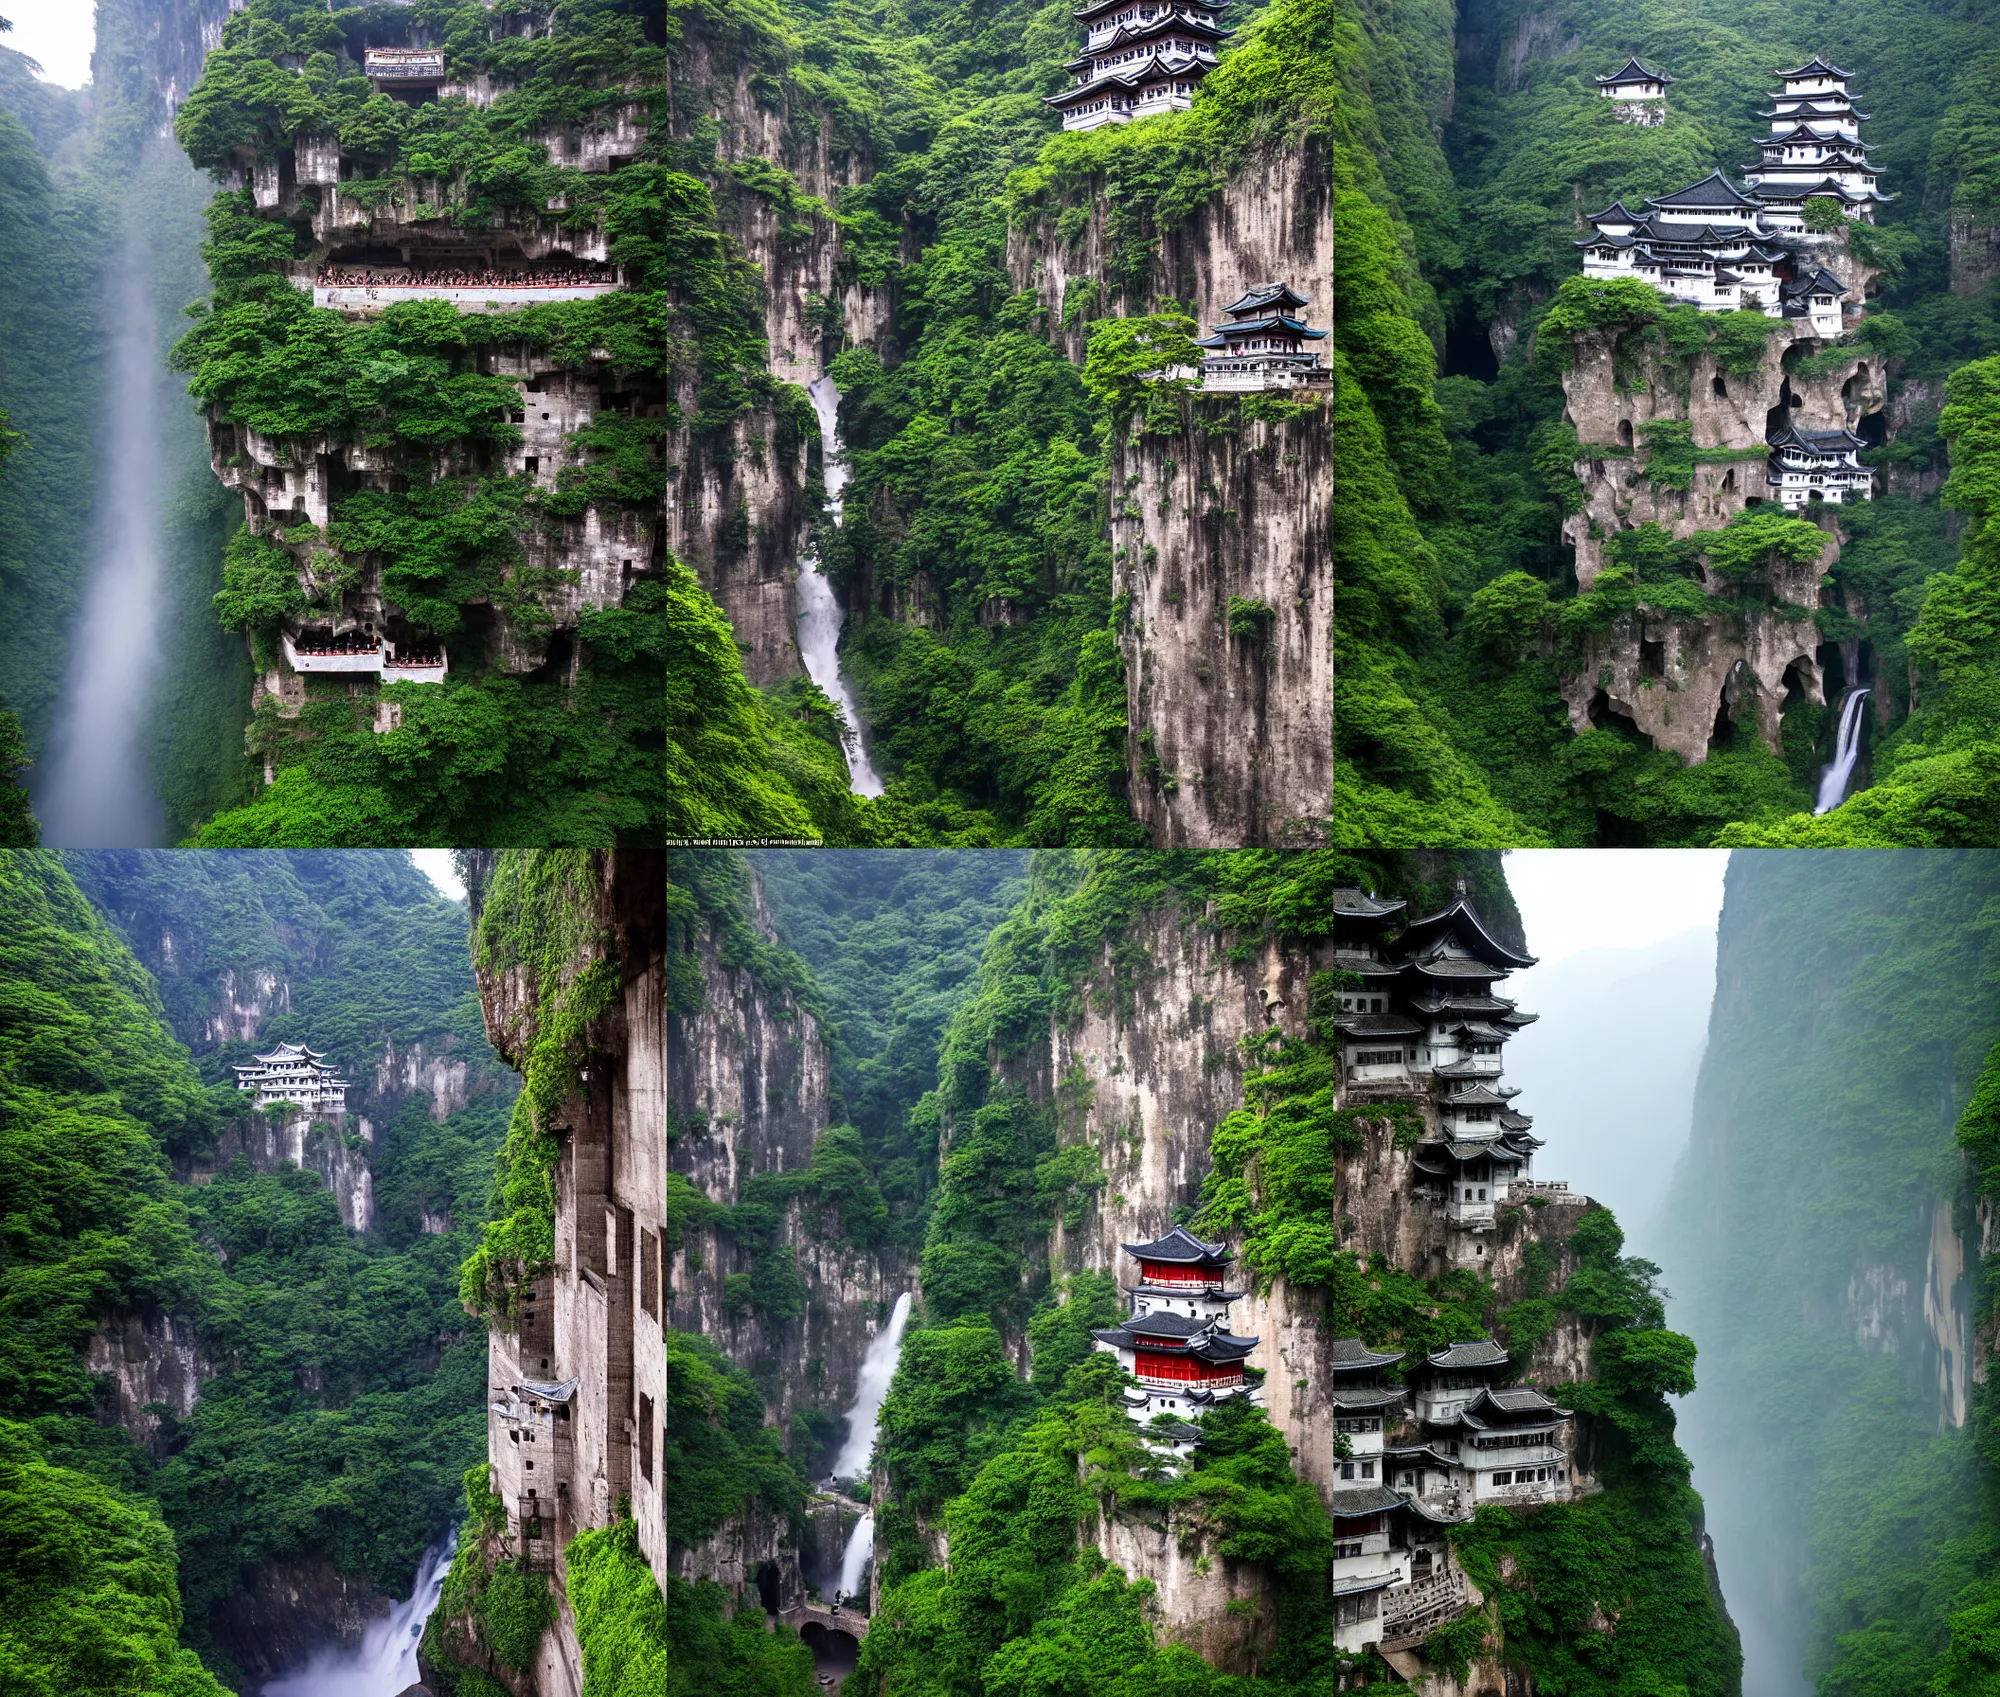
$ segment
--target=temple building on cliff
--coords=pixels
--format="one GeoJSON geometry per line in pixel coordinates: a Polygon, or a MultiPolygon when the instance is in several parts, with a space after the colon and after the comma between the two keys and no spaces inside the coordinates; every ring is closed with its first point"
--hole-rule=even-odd
{"type": "Polygon", "coordinates": [[[1152,1242],[1122,1246],[1138,1265],[1138,1283],[1123,1288],[1132,1301],[1132,1313],[1116,1328],[1093,1331],[1096,1348],[1113,1353],[1138,1384],[1126,1392],[1127,1409],[1141,1425],[1161,1414],[1185,1421],[1224,1400],[1256,1394],[1256,1379],[1244,1364],[1259,1339],[1232,1335],[1227,1328],[1228,1308],[1247,1293],[1225,1288],[1231,1253],[1222,1242],[1205,1242],[1178,1225],[1152,1242]]]}
{"type": "Polygon", "coordinates": [[[1204,350],[1201,372],[1203,390],[1260,390],[1331,381],[1314,344],[1328,337],[1327,330],[1310,326],[1310,301],[1285,283],[1269,281],[1255,284],[1222,311],[1225,319],[1195,344],[1204,350]]]}
{"type": "Polygon", "coordinates": [[[1074,77],[1073,85],[1043,102],[1062,113],[1064,129],[1088,129],[1191,107],[1195,89],[1215,63],[1220,46],[1229,34],[1216,23],[1217,6],[1198,0],[1094,0],[1073,13],[1088,31],[1084,51],[1065,65],[1074,77]]]}
{"type": "Polygon", "coordinates": [[[1838,505],[1850,500],[1868,500],[1872,494],[1873,470],[1860,464],[1857,454],[1869,444],[1844,428],[1815,432],[1790,425],[1770,436],[1766,482],[1786,509],[1796,509],[1816,500],[1838,505]]]}
{"type": "Polygon", "coordinates": [[[1426,1356],[1409,1375],[1413,1406],[1408,1429],[1385,1453],[1386,1481],[1395,1491],[1449,1519],[1463,1520],[1488,1503],[1515,1506],[1570,1500],[1584,1488],[1573,1459],[1573,1416],[1532,1386],[1502,1387],[1512,1372],[1509,1353],[1491,1338],[1453,1344],[1426,1356]]]}
{"type": "MultiPolygon", "coordinates": [[[[1640,202],[1635,213],[1620,199],[1587,219],[1593,233],[1577,240],[1585,277],[1641,281],[1707,311],[1756,310],[1775,318],[1805,320],[1812,334],[1828,340],[1841,334],[1846,286],[1820,263],[1826,237],[1807,228],[1806,207],[1813,198],[1834,201],[1849,220],[1873,223],[1876,207],[1887,201],[1857,130],[1862,119],[1847,96],[1847,74],[1817,56],[1796,70],[1779,73],[1785,91],[1771,96],[1771,135],[1759,143],[1762,162],[1743,168],[1741,189],[1719,170],[1672,194],[1640,202]]],[[[1610,77],[1597,79],[1607,97],[1630,100],[1637,61],[1610,77]]]]}
{"type": "Polygon", "coordinates": [[[258,1109],[276,1106],[294,1107],[318,1118],[345,1114],[344,1094],[350,1083],[334,1076],[337,1069],[325,1064],[325,1057],[302,1044],[280,1043],[274,1051],[255,1055],[252,1062],[233,1065],[239,1091],[256,1093],[258,1109]]]}
{"type": "MultiPolygon", "coordinates": [[[[1510,973],[1535,961],[1494,938],[1464,894],[1437,913],[1400,925],[1406,904],[1346,889],[1334,895],[1334,968],[1350,977],[1333,1024],[1341,1039],[1348,1096],[1429,1094],[1437,1127],[1411,1149],[1416,1196],[1440,1206],[1451,1224],[1480,1238],[1494,1230],[1501,1204],[1539,1194],[1568,1194],[1566,1185],[1535,1182],[1533,1120],[1513,1107],[1518,1090],[1503,1084],[1503,1045],[1536,1018],[1496,991],[1510,973]]],[[[1472,1259],[1484,1259],[1485,1242],[1473,1242],[1472,1259]]]]}
{"type": "Polygon", "coordinates": [[[1617,120],[1647,127],[1658,127],[1666,121],[1667,85],[1674,79],[1662,72],[1650,70],[1633,57],[1617,73],[1594,78],[1601,97],[1613,102],[1612,114],[1617,120]]]}

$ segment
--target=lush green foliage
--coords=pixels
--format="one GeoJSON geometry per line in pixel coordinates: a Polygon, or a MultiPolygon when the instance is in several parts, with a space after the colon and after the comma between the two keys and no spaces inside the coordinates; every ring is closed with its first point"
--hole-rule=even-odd
{"type": "MultiPolygon", "coordinates": [[[[395,473],[389,485],[340,492],[323,536],[311,525],[240,534],[228,547],[216,612],[268,650],[279,620],[338,600],[368,560],[394,613],[442,640],[453,666],[444,685],[385,684],[380,699],[401,724],[377,727],[376,699],[351,696],[345,679],[309,679],[301,710],[260,697],[249,746],[277,770],[271,786],[201,829],[203,846],[562,842],[603,845],[659,828],[667,726],[659,688],[669,631],[667,589],[643,576],[627,586],[622,606],[585,610],[551,645],[552,665],[528,677],[505,673],[488,655],[491,608],[523,642],[551,638],[573,584],[529,562],[532,542],[556,542],[589,505],[654,507],[663,498],[673,407],[606,413],[570,437],[553,491],[506,472],[499,454],[518,440],[519,385],[481,366],[496,348],[570,366],[600,355],[650,396],[674,365],[683,336],[668,291],[689,292],[688,316],[740,319],[707,188],[649,158],[597,174],[550,163],[547,141],[649,95],[665,74],[665,18],[630,0],[564,0],[531,35],[495,35],[486,8],[438,0],[388,13],[259,0],[235,16],[178,117],[179,135],[195,162],[221,169],[273,157],[297,137],[334,137],[345,161],[380,173],[337,191],[366,205],[393,200],[476,231],[544,212],[560,196],[569,228],[601,228],[628,287],[594,300],[537,305],[496,317],[462,316],[445,301],[406,302],[358,324],[314,305],[283,271],[299,258],[303,232],[258,212],[247,191],[215,198],[205,253],[214,290],[173,357],[218,422],[278,439],[331,438],[364,446],[395,473]],[[484,108],[456,96],[410,108],[371,90],[357,63],[364,44],[406,41],[413,25],[434,32],[457,75],[491,75],[502,91],[484,108]]],[[[702,408],[743,405],[734,355],[703,360],[702,408]]]]}
{"type": "Polygon", "coordinates": [[[0,1624],[0,1680],[23,1697],[102,1697],[141,1692],[166,1697],[219,1697],[224,1689],[176,1639],[182,1614],[175,1582],[174,1540],[152,1507],[82,1473],[52,1464],[43,1456],[29,1426],[0,1420],[0,1571],[4,1571],[9,1605],[0,1624]]]}
{"type": "MultiPolygon", "coordinates": [[[[627,1517],[610,1526],[580,1534],[566,1550],[566,1591],[576,1616],[578,1640],[582,1648],[585,1697],[644,1697],[671,1689],[674,1630],[662,1588],[638,1547],[636,1524],[627,1517]]],[[[726,1684],[711,1688],[726,1692],[726,1684]]]]}
{"type": "MultiPolygon", "coordinates": [[[[0,1056],[0,1194],[8,1226],[0,1263],[0,1411],[31,1422],[51,1462],[154,1497],[176,1540],[188,1638],[226,1670],[212,1639],[214,1616],[257,1565],[316,1554],[388,1591],[404,1586],[458,1493],[458,1478],[483,1441],[484,1346],[456,1304],[457,1268],[477,1222],[504,1109],[499,1070],[485,1063],[460,914],[400,855],[249,860],[107,850],[68,857],[90,900],[53,855],[15,854],[0,869],[4,938],[0,1056]],[[375,1230],[353,1235],[315,1171],[258,1171],[240,1154],[204,1185],[173,1184],[168,1162],[211,1158],[217,1140],[246,1130],[227,1066],[253,1046],[210,1035],[215,996],[256,984],[290,992],[291,1012],[274,1009],[264,1035],[303,1037],[366,1070],[390,1043],[456,1053],[468,1064],[468,1107],[440,1120],[420,1091],[379,1131],[371,1162],[382,1187],[375,1230]],[[83,1371],[82,1344],[108,1314],[172,1319],[214,1368],[189,1416],[163,1409],[150,1453],[99,1421],[101,1388],[83,1371]],[[200,1073],[167,1028],[170,1020],[202,1048],[200,1073]],[[112,927],[160,966],[158,988],[112,927]]],[[[324,1126],[307,1138],[309,1162],[335,1158],[324,1126]]]]}

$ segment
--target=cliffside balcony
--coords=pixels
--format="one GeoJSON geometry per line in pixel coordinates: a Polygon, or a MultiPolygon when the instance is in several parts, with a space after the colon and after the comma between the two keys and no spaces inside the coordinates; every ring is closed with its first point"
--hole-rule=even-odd
{"type": "Polygon", "coordinates": [[[392,648],[382,660],[381,673],[384,683],[442,683],[448,672],[448,658],[442,649],[396,651],[392,648]]]}
{"type": "Polygon", "coordinates": [[[382,647],[379,639],[334,638],[306,631],[295,638],[287,631],[281,639],[287,663],[299,673],[379,673],[382,668],[382,647]]]}
{"type": "Polygon", "coordinates": [[[1333,373],[1322,365],[1319,354],[1266,354],[1243,357],[1204,359],[1202,369],[1201,392],[1246,392],[1330,385],[1333,373]]]}
{"type": "Polygon", "coordinates": [[[503,267],[481,265],[388,267],[330,264],[321,268],[309,285],[315,306],[355,315],[377,313],[404,300],[443,300],[468,313],[512,311],[531,304],[591,299],[617,291],[622,285],[608,267],[582,261],[503,267]]]}
{"type": "Polygon", "coordinates": [[[418,48],[367,48],[364,54],[364,73],[372,84],[382,92],[440,86],[445,80],[445,56],[441,50],[418,48]]]}

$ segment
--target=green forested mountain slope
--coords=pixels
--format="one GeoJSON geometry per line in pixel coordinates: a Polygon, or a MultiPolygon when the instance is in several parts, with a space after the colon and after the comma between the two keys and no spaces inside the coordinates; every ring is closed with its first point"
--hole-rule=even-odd
{"type": "Polygon", "coordinates": [[[1981,1368],[1993,1345],[1992,1263],[1980,1255],[1998,1177],[2000,977],[1989,932],[2000,875],[1989,854],[1928,851],[1891,854],[1792,853],[1732,855],[1719,939],[1717,995],[1688,1148],[1656,1232],[1666,1246],[1675,1320],[1705,1339],[1704,1388],[1686,1417],[1735,1601],[1827,1697],[1970,1697],[1992,1686],[1992,1624],[2000,1614],[2000,1499],[1992,1384],[1981,1368]]]}
{"type": "MultiPolygon", "coordinates": [[[[1788,709],[1783,758],[1738,735],[1697,767],[1605,728],[1573,736],[1558,691],[1586,636],[1631,610],[1631,583],[1576,597],[1558,527],[1579,504],[1550,310],[1575,261],[1579,214],[1747,163],[1771,72],[1820,50],[1853,73],[1891,204],[1853,252],[1885,269],[1860,340],[1892,362],[1896,440],[1873,456],[1915,477],[1940,462],[1937,382],[2000,346],[2000,315],[1985,255],[1993,216],[1993,21],[1984,9],[1914,3],[1866,9],[1729,3],[1694,18],[1679,7],[1574,1],[1551,8],[1503,2],[1462,6],[1455,21],[1428,10],[1364,8],[1355,19],[1365,46],[1347,87],[1358,124],[1347,166],[1369,204],[1349,203],[1339,317],[1407,353],[1361,369],[1337,451],[1348,513],[1335,515],[1340,586],[1342,817],[1355,840],[1701,844],[1738,820],[1731,841],[1977,842],[1993,836],[1981,808],[1991,786],[1971,695],[1955,729],[1901,727],[1876,750],[1874,777],[1888,792],[1811,827],[1777,823],[1809,805],[1832,714],[1788,709]],[[1656,129],[1616,123],[1590,80],[1636,54],[1673,72],[1666,123],[1656,129]],[[1427,333],[1443,375],[1429,381],[1412,329],[1427,333]],[[1419,96],[1447,83],[1449,104],[1419,96]]],[[[1829,642],[1864,634],[1876,653],[1876,690],[1895,720],[1955,689],[1954,666],[1991,664],[1987,621],[1946,589],[1929,615],[1951,655],[1918,633],[1928,581],[1953,564],[1957,539],[1934,495],[1915,493],[1840,511],[1846,542],[1819,620],[1829,642]],[[1841,609],[1866,606],[1864,630],[1841,609]]],[[[1672,610],[1685,562],[1638,537],[1614,562],[1656,585],[1647,604],[1672,610]]]]}
{"type": "MultiPolygon", "coordinates": [[[[246,1115],[234,1087],[204,1082],[173,1035],[155,983],[53,855],[22,853],[0,862],[0,1094],[0,1192],[9,1226],[0,1264],[0,1335],[11,1367],[0,1366],[0,1416],[9,1420],[9,1472],[37,1465],[20,1444],[99,1483],[54,1483],[104,1535],[83,1541],[47,1607],[74,1606],[63,1586],[100,1586],[123,1538],[153,1551],[129,1571],[171,1646],[183,1603],[189,1638],[221,1673],[249,1648],[221,1633],[218,1613],[267,1563],[326,1558],[387,1594],[407,1585],[422,1551],[452,1519],[463,1471],[483,1447],[484,1338],[457,1303],[458,1270],[481,1221],[508,1100],[503,1073],[482,1064],[467,1107],[439,1123],[420,1092],[376,1135],[377,1230],[354,1235],[316,1172],[259,1171],[241,1154],[200,1185],[176,1184],[172,1170],[203,1166],[246,1115]],[[148,1448],[132,1441],[82,1363],[82,1345],[108,1316],[126,1313],[183,1328],[211,1371],[190,1414],[164,1413],[148,1448]],[[176,1556],[143,1518],[158,1513],[174,1539],[176,1556]],[[422,1216],[449,1211],[451,1230],[428,1229],[422,1216]]],[[[74,859],[95,891],[158,904],[187,945],[221,912],[212,959],[283,967],[307,1008],[298,1035],[324,1027],[364,1065],[386,1032],[404,1042],[461,1028],[471,981],[460,910],[422,891],[406,860],[300,868],[288,886],[265,865],[260,907],[233,857],[104,856],[74,859]],[[387,996],[370,996],[361,961],[386,961],[387,996]]],[[[171,1683],[121,1685],[107,1664],[50,1691],[177,1690],[171,1683]]],[[[48,1536],[10,1519],[9,1546],[48,1536]]],[[[189,983],[171,984],[187,1018],[189,983]]],[[[18,1630],[47,1635],[32,1613],[18,1630]]]]}

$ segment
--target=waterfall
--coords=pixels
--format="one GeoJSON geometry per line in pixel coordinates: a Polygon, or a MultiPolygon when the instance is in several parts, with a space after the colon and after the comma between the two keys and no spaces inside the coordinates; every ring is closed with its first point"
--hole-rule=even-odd
{"type": "Polygon", "coordinates": [[[854,1527],[844,1551],[837,1593],[842,1597],[856,1597],[860,1595],[867,1567],[872,1562],[874,1521],[872,1511],[863,1514],[854,1527]]]}
{"type": "MultiPolygon", "coordinates": [[[[867,797],[881,796],[885,787],[870,763],[860,735],[860,716],[850,689],[839,668],[837,648],[844,615],[814,551],[799,561],[798,596],[798,641],[804,665],[813,682],[834,702],[841,716],[841,734],[854,793],[867,797]]],[[[840,451],[837,423],[839,393],[830,375],[822,375],[807,386],[820,426],[825,490],[836,526],[841,518],[841,492],[849,475],[840,451]]]]}
{"type": "MultiPolygon", "coordinates": [[[[849,1432],[832,1468],[835,1478],[852,1478],[867,1472],[878,1432],[880,1412],[895,1372],[911,1306],[911,1295],[906,1292],[898,1296],[887,1324],[868,1345],[859,1374],[855,1399],[847,1414],[849,1432]]],[[[850,1597],[860,1595],[866,1570],[873,1558],[873,1512],[865,1513],[854,1527],[845,1546],[836,1587],[837,1595],[850,1597]]]]}
{"type": "Polygon", "coordinates": [[[1845,798],[1859,754],[1862,722],[1862,706],[1870,691],[1864,687],[1849,692],[1842,709],[1834,759],[1823,768],[1814,813],[1824,814],[1841,804],[1845,798]]]}
{"type": "Polygon", "coordinates": [[[437,1602],[456,1547],[456,1535],[426,1551],[419,1569],[410,1600],[394,1604],[388,1614],[369,1623],[359,1646],[318,1651],[303,1670],[262,1686],[262,1697],[395,1697],[419,1682],[418,1647],[425,1624],[437,1602]]]}
{"type": "Polygon", "coordinates": [[[886,1327],[870,1342],[860,1370],[855,1400],[848,1412],[849,1432],[831,1470],[836,1478],[853,1478],[866,1472],[874,1448],[881,1407],[894,1374],[911,1304],[910,1293],[899,1295],[886,1327]]]}
{"type": "Polygon", "coordinates": [[[143,737],[152,714],[163,635],[170,623],[160,602],[162,569],[162,443],[166,435],[159,352],[156,346],[150,250],[135,219],[113,271],[108,299],[113,332],[106,369],[103,431],[98,462],[99,518],[92,567],[74,628],[62,698],[33,800],[48,844],[67,848],[158,845],[166,834],[165,813],[148,776],[143,737]]]}

